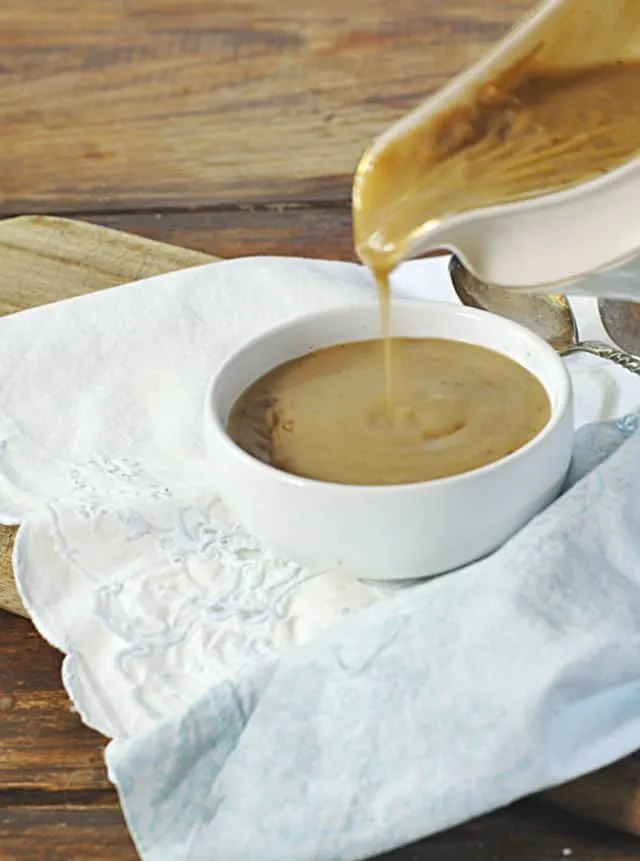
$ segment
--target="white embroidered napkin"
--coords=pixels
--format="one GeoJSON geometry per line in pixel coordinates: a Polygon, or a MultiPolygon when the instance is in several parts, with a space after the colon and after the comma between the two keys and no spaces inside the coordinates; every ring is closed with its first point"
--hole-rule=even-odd
{"type": "Polygon", "coordinates": [[[213,686],[186,709],[132,739],[112,741],[106,751],[110,777],[116,785],[131,833],[143,861],[354,861],[374,856],[603,766],[640,748],[640,416],[630,415],[614,421],[587,425],[577,434],[566,491],[493,554],[453,574],[416,585],[337,624],[308,643],[213,686]]]}
{"type": "MultiPolygon", "coordinates": [[[[208,480],[200,428],[202,400],[207,381],[231,349],[269,327],[304,312],[376,300],[367,272],[357,265],[279,258],[247,258],[176,273],[4,318],[0,323],[3,347],[0,357],[0,522],[21,524],[15,551],[15,575],[25,604],[41,634],[65,653],[64,682],[84,721],[111,738],[126,738],[190,704],[213,684],[247,665],[267,659],[324,631],[344,613],[370,606],[394,588],[355,582],[336,575],[311,572],[265,551],[228,519],[208,480]]],[[[640,405],[640,381],[628,373],[594,359],[576,356],[570,360],[579,424],[634,410],[640,405]]],[[[396,294],[456,301],[447,274],[447,259],[406,263],[393,283],[396,294]]],[[[591,300],[578,302],[584,336],[602,336],[591,300]]]]}

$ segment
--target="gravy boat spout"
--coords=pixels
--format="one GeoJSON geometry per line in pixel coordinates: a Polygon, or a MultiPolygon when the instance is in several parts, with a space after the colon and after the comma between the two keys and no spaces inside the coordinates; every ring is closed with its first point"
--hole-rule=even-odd
{"type": "Polygon", "coordinates": [[[473,68],[466,70],[380,136],[363,156],[354,179],[353,195],[355,243],[362,260],[375,268],[389,270],[402,261],[441,249],[455,253],[475,276],[486,283],[551,293],[575,284],[589,274],[619,265],[640,254],[640,123],[634,108],[633,83],[640,93],[640,1],[631,0],[545,0],[473,68]],[[551,118],[543,99],[545,85],[556,100],[557,116],[551,118]],[[534,107],[526,116],[522,93],[534,107]]]}

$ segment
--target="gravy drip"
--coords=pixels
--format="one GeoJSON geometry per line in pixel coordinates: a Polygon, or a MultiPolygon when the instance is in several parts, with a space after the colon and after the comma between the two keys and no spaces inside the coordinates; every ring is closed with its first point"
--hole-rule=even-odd
{"type": "Polygon", "coordinates": [[[227,426],[231,438],[248,453],[284,471],[309,478],[350,485],[393,485],[448,477],[489,464],[520,448],[539,433],[550,418],[550,402],[544,387],[535,376],[514,361],[491,350],[447,339],[390,339],[394,363],[394,400],[389,406],[381,383],[380,340],[354,342],[322,349],[279,366],[251,385],[233,406],[227,426]]]}
{"type": "Polygon", "coordinates": [[[640,88],[640,62],[623,61],[577,69],[548,69],[535,62],[539,51],[535,52],[495,80],[481,86],[467,101],[443,111],[389,144],[370,164],[365,156],[354,185],[354,230],[357,253],[378,277],[390,272],[402,258],[412,233],[430,221],[493,204],[512,202],[572,187],[623,165],[640,153],[640,118],[637,111],[640,88]]]}

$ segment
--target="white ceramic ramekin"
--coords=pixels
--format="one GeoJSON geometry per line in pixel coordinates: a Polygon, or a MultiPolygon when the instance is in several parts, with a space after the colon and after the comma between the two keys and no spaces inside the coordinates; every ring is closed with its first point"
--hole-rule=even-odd
{"type": "Polygon", "coordinates": [[[229,358],[210,384],[205,403],[205,433],[213,483],[233,516],[266,547],[280,555],[316,569],[341,569],[355,576],[372,579],[402,579],[432,576],[464,565],[493,551],[557,495],[567,472],[573,444],[571,381],[561,359],[548,345],[529,330],[509,320],[481,311],[447,303],[392,301],[391,334],[406,337],[442,337],[488,347],[514,359],[537,376],[547,390],[551,404],[551,419],[539,434],[524,447],[495,463],[460,475],[427,482],[390,486],[349,486],[300,478],[266,465],[236,446],[225,431],[228,415],[237,398],[256,379],[278,365],[316,349],[340,343],[381,337],[379,311],[376,303],[312,315],[274,329],[245,345],[229,358]]]}

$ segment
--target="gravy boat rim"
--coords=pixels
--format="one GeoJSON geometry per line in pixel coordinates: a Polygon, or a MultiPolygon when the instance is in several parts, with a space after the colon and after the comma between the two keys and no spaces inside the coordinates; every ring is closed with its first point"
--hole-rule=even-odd
{"type": "MultiPolygon", "coordinates": [[[[358,201],[360,184],[372,164],[388,144],[416,128],[425,119],[447,105],[452,105],[503,70],[507,69],[526,54],[524,48],[532,44],[531,34],[560,9],[566,0],[542,0],[500,41],[473,65],[462,71],[424,101],[395,122],[376,138],[363,155],[355,173],[353,188],[353,203],[358,201]]],[[[411,232],[399,263],[436,248],[456,254],[466,265],[464,250],[448,239],[446,234],[470,223],[502,218],[507,214],[514,219],[576,202],[581,199],[606,198],[608,192],[640,171],[640,153],[604,174],[564,188],[523,197],[518,199],[479,206],[462,212],[455,212],[425,222],[411,232]],[[436,241],[439,234],[445,234],[441,242],[436,241]]],[[[635,248],[620,256],[609,259],[604,254],[601,269],[607,269],[620,264],[636,254],[639,249],[635,248]]],[[[595,271],[590,267],[586,272],[578,272],[568,280],[532,285],[532,289],[544,289],[552,284],[571,283],[595,271]]]]}
{"type": "MultiPolygon", "coordinates": [[[[502,217],[507,213],[513,218],[558,207],[564,204],[595,197],[603,199],[611,188],[627,181],[628,177],[640,172],[640,153],[618,167],[604,174],[570,187],[514,201],[487,205],[441,217],[425,223],[411,233],[402,261],[418,255],[424,250],[431,250],[434,246],[433,238],[441,231],[448,232],[471,222],[479,222],[502,217]]],[[[603,261],[602,268],[607,269],[619,265],[636,256],[637,250],[631,251],[619,258],[603,261]]],[[[456,255],[464,262],[464,251],[451,242],[443,241],[437,247],[456,255]]],[[[583,273],[579,272],[569,281],[578,280],[594,272],[591,268],[583,273]]],[[[552,285],[557,286],[563,282],[550,282],[549,286],[543,284],[537,285],[540,290],[552,285]]]]}

